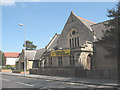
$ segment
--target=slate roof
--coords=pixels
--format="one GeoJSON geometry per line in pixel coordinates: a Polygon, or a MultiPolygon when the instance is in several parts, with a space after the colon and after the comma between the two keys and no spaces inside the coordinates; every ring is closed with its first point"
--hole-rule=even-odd
{"type": "Polygon", "coordinates": [[[39,60],[45,51],[45,48],[42,48],[34,51],[36,51],[36,54],[34,60],[39,60]]]}
{"type": "MultiPolygon", "coordinates": [[[[105,21],[103,22],[92,25],[91,24],[91,28],[95,34],[95,35],[98,40],[102,39],[103,35],[103,31],[105,31],[109,28],[106,28],[104,24],[107,24],[108,22],[109,21],[105,21]]],[[[96,41],[97,41],[97,40],[96,39],[96,41]]]]}
{"type": "Polygon", "coordinates": [[[102,39],[103,35],[103,31],[107,31],[105,30],[109,28],[106,28],[104,24],[107,24],[109,20],[107,21],[102,22],[98,23],[94,23],[94,22],[88,20],[78,16],[76,16],[79,20],[83,22],[90,30],[96,38],[95,38],[93,42],[95,42],[101,39],[102,39]]]}
{"type": "Polygon", "coordinates": [[[17,58],[18,57],[20,53],[14,52],[4,52],[4,56],[7,57],[12,57],[17,58]]]}
{"type": "Polygon", "coordinates": [[[25,53],[26,58],[29,60],[34,60],[34,59],[36,52],[37,51],[31,50],[26,50],[25,53]]]}
{"type": "Polygon", "coordinates": [[[25,53],[27,59],[30,60],[40,60],[41,57],[45,50],[43,47],[42,49],[32,50],[26,50],[25,53]]]}
{"type": "Polygon", "coordinates": [[[81,17],[77,16],[78,20],[79,18],[81,22],[82,21],[90,30],[90,26],[94,24],[97,24],[93,22],[88,20],[81,17]]]}

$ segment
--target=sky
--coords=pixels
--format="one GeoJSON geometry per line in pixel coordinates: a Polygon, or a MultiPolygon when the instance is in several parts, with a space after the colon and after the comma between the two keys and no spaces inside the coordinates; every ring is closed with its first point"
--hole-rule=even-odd
{"type": "Polygon", "coordinates": [[[17,25],[20,23],[22,23],[26,28],[26,40],[32,41],[33,43],[33,44],[37,45],[37,49],[43,48],[48,44],[50,40],[55,34],[56,33],[60,34],[61,33],[68,18],[72,10],[74,13],[74,14],[81,17],[91,21],[97,23],[105,21],[109,19],[106,15],[107,13],[107,9],[111,9],[115,7],[117,2],[17,2],[7,5],[3,5],[2,8],[2,51],[5,52],[21,52],[23,48],[24,38],[24,27],[17,25]]]}

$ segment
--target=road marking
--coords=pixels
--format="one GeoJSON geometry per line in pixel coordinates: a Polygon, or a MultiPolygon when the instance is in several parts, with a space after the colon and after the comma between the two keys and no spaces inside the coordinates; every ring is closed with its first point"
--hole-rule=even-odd
{"type": "Polygon", "coordinates": [[[68,82],[64,82],[67,84],[72,84],[73,85],[77,83],[68,82]]]}
{"type": "Polygon", "coordinates": [[[28,86],[35,86],[33,85],[24,83],[18,82],[16,82],[16,83],[28,86]]]}
{"type": "Polygon", "coordinates": [[[52,80],[45,80],[48,81],[54,81],[52,80]]]}
{"type": "Polygon", "coordinates": [[[0,78],[2,80],[9,81],[11,80],[0,78]]]}
{"type": "Polygon", "coordinates": [[[9,81],[11,80],[4,79],[2,80],[9,81]]]}

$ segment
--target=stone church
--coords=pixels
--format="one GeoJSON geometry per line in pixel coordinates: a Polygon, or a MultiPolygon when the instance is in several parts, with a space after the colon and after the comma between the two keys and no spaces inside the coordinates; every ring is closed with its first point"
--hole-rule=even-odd
{"type": "Polygon", "coordinates": [[[95,33],[91,30],[90,25],[95,24],[95,23],[82,18],[77,16],[72,12],[71,13],[67,21],[61,34],[59,35],[56,34],[50,42],[46,47],[45,58],[44,67],[83,67],[85,69],[92,69],[92,61],[93,51],[93,47],[92,43],[95,37],[94,34],[95,33]],[[63,54],[67,52],[69,54],[65,55],[63,54]],[[54,55],[50,54],[52,53],[56,55],[54,55]],[[59,54],[56,54],[57,53],[59,54]]]}
{"type": "Polygon", "coordinates": [[[114,72],[117,67],[117,63],[116,60],[106,60],[104,57],[105,53],[109,53],[110,52],[106,52],[105,49],[97,44],[97,40],[101,39],[103,35],[102,30],[102,29],[105,30],[104,22],[98,23],[97,24],[95,23],[80,17],[75,15],[72,11],[71,13],[61,33],[62,34],[57,34],[57,32],[45,48],[45,52],[43,54],[41,59],[40,60],[40,67],[37,69],[31,69],[30,72],[32,74],[41,74],[50,75],[67,76],[84,77],[107,78],[115,78],[117,74],[118,73],[114,72]],[[104,51],[104,52],[102,51],[103,49],[104,51]]]}

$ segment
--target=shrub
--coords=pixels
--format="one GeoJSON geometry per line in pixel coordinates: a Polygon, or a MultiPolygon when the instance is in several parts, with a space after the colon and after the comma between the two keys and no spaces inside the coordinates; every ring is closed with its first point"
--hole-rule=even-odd
{"type": "Polygon", "coordinates": [[[14,69],[16,67],[9,65],[5,65],[7,66],[3,66],[2,69],[14,69]]]}

